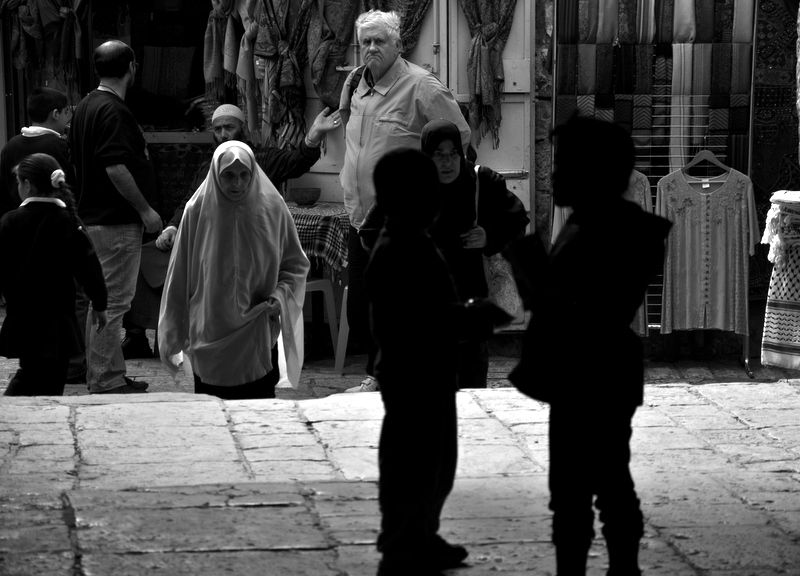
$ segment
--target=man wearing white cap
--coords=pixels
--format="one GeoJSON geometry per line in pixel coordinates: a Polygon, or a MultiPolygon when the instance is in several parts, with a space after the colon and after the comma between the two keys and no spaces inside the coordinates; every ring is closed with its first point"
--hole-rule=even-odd
{"type": "MultiPolygon", "coordinates": [[[[157,321],[161,291],[171,250],[186,204],[207,177],[211,162],[210,158],[200,166],[185,196],[175,211],[172,218],[156,240],[154,248],[150,242],[143,247],[142,267],[135,297],[131,307],[132,313],[125,317],[124,326],[126,334],[122,342],[122,350],[126,359],[148,357],[153,357],[145,332],[144,319],[149,318],[146,324],[152,325],[157,321]]],[[[256,161],[274,185],[278,187],[287,179],[296,178],[308,172],[320,157],[320,143],[323,136],[341,124],[339,111],[331,113],[328,107],[317,115],[303,142],[294,150],[283,150],[273,147],[266,147],[255,152],[256,161]]],[[[216,109],[212,116],[212,130],[215,146],[231,140],[246,142],[246,121],[244,113],[236,105],[224,104],[216,109]]],[[[257,149],[250,143],[252,150],[257,149]]]]}

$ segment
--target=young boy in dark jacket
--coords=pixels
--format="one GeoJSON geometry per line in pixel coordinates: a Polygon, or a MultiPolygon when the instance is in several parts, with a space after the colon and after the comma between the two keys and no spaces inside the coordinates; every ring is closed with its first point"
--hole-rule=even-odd
{"type": "Polygon", "coordinates": [[[379,349],[375,369],[385,410],[379,446],[379,500],[382,518],[378,547],[383,556],[378,572],[379,576],[439,574],[439,570],[460,565],[468,553],[464,547],[448,544],[438,533],[441,510],[454,482],[457,457],[456,402],[459,340],[469,332],[488,338],[496,326],[511,320],[503,311],[484,300],[461,304],[446,263],[428,233],[442,207],[437,174],[433,161],[417,149],[390,152],[377,163],[374,174],[377,202],[386,215],[386,222],[375,245],[366,272],[366,287],[370,302],[371,328],[379,349]]]}
{"type": "Polygon", "coordinates": [[[20,134],[11,138],[0,152],[0,215],[18,207],[22,201],[17,190],[17,180],[12,170],[23,158],[35,153],[45,153],[53,157],[64,170],[67,184],[74,187],[75,181],[74,170],[70,163],[69,145],[62,137],[71,118],[71,112],[66,95],[59,91],[48,87],[41,87],[33,90],[27,98],[27,112],[31,125],[22,129],[20,134]]]}

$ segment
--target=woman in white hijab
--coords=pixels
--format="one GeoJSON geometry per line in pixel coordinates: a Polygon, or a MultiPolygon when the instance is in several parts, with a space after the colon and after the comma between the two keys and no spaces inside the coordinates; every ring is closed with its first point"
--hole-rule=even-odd
{"type": "Polygon", "coordinates": [[[309,262],[301,247],[293,219],[281,196],[256,162],[252,150],[243,142],[229,141],[216,147],[208,176],[187,204],[172,250],[161,303],[158,327],[160,357],[172,374],[179,372],[173,357],[183,350],[190,358],[195,380],[195,392],[214,395],[224,399],[273,398],[280,374],[294,386],[298,384],[303,355],[303,321],[302,312],[309,262]],[[278,334],[282,334],[282,352],[278,352],[278,334]]]}

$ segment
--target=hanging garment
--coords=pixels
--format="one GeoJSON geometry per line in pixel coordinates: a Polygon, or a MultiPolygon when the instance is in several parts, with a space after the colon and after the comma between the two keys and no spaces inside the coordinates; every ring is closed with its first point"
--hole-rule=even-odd
{"type": "Polygon", "coordinates": [[[752,182],[747,176],[731,168],[726,174],[702,188],[690,183],[683,171],[677,170],[660,179],[657,185],[656,214],[671,220],[674,226],[668,239],[662,298],[661,333],[666,334],[675,330],[718,329],[746,335],[748,331],[747,307],[749,258],[754,252],[754,244],[758,243],[759,233],[752,182]]]}
{"type": "Polygon", "coordinates": [[[800,369],[800,191],[779,191],[771,196],[771,206],[766,219],[766,227],[761,242],[770,246],[768,258],[774,265],[771,276],[767,299],[762,340],[761,357],[762,364],[777,366],[793,369],[800,369]]]}
{"type": "MultiPolygon", "coordinates": [[[[634,170],[631,175],[629,186],[625,192],[623,198],[636,204],[648,213],[653,213],[653,204],[649,181],[645,175],[638,171],[634,170]]],[[[572,212],[572,208],[555,206],[551,238],[551,243],[555,243],[556,239],[572,212]]],[[[646,336],[648,332],[646,309],[646,300],[638,309],[630,328],[639,335],[646,336]]]]}

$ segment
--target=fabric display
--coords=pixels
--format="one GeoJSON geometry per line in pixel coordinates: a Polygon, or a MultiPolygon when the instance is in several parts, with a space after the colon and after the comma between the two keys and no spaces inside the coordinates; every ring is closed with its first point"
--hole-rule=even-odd
{"type": "Polygon", "coordinates": [[[764,324],[761,351],[761,364],[783,367],[791,369],[800,369],[800,192],[781,190],[771,196],[771,206],[767,215],[765,230],[761,242],[769,246],[768,260],[774,264],[769,285],[764,324]]]}
{"type": "MultiPolygon", "coordinates": [[[[797,160],[798,140],[795,77],[798,16],[796,4],[783,0],[568,0],[557,0],[557,43],[555,79],[555,123],[564,122],[575,109],[584,116],[615,122],[629,129],[636,148],[636,168],[652,185],[682,169],[699,150],[709,150],[725,165],[742,174],[751,175],[757,210],[749,210],[746,218],[761,223],[767,208],[762,208],[764,188],[773,190],[776,172],[800,190],[800,164],[797,160]],[[568,98],[559,82],[576,67],[577,80],[568,82],[568,98]],[[767,188],[766,175],[774,179],[767,188]],[[577,53],[577,67],[571,59],[577,53]]],[[[749,268],[742,269],[745,294],[761,281],[747,278],[747,273],[769,276],[768,261],[760,265],[761,251],[758,247],[749,268]]],[[[716,324],[743,328],[746,319],[711,320],[716,324]]],[[[658,285],[653,283],[653,307],[650,315],[658,315],[658,285]]],[[[553,236],[560,228],[561,209],[554,207],[553,236]]],[[[792,186],[782,180],[783,188],[792,186]]],[[[674,228],[671,237],[679,234],[674,228]]]]}
{"type": "MultiPolygon", "coordinates": [[[[649,182],[646,176],[640,172],[633,170],[629,185],[623,196],[627,200],[633,202],[649,213],[653,213],[653,202],[649,182]]],[[[556,206],[553,221],[551,243],[555,243],[556,239],[573,210],[569,207],[564,207],[556,206]]],[[[646,300],[637,311],[630,327],[638,334],[645,337],[648,333],[647,306],[646,300]]]]}
{"type": "Polygon", "coordinates": [[[699,149],[709,149],[726,163],[738,141],[727,138],[731,134],[749,134],[753,54],[754,0],[558,0],[555,115],[557,125],[565,121],[575,112],[618,123],[630,130],[641,155],[636,167],[654,182],[685,165],[699,149]],[[650,102],[634,96],[647,94],[650,102]]]}
{"type": "Polygon", "coordinates": [[[660,179],[657,185],[656,214],[673,221],[673,229],[668,238],[662,294],[661,333],[666,335],[674,330],[716,329],[748,335],[748,277],[749,260],[759,239],[759,229],[752,183],[749,177],[734,169],[729,169],[719,177],[699,179],[678,170],[660,179]]]}

